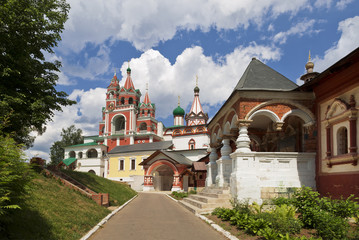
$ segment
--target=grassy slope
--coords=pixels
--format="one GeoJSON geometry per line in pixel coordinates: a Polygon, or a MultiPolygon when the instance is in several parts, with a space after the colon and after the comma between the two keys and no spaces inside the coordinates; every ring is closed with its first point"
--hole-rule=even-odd
{"type": "Polygon", "coordinates": [[[121,205],[137,194],[136,192],[125,184],[124,183],[116,182],[100,177],[90,173],[86,173],[67,170],[61,170],[66,174],[81,183],[87,186],[94,191],[104,193],[109,193],[110,197],[111,205],[121,205]]]}
{"type": "MultiPolygon", "coordinates": [[[[85,234],[111,211],[98,205],[93,201],[77,192],[66,187],[52,178],[47,178],[40,174],[36,174],[36,178],[30,184],[30,191],[27,198],[22,206],[22,209],[14,212],[12,216],[12,223],[8,225],[6,231],[7,237],[0,232],[0,239],[64,239],[68,240],[81,238],[85,234]]],[[[87,174],[75,173],[75,175],[80,174],[78,178],[87,179],[87,181],[80,181],[86,184],[89,183],[89,187],[100,192],[109,192],[116,197],[114,199],[122,204],[136,194],[133,190],[122,184],[120,185],[111,181],[104,181],[97,179],[100,177],[87,176],[87,174]],[[106,190],[111,188],[111,192],[106,190]]]]}

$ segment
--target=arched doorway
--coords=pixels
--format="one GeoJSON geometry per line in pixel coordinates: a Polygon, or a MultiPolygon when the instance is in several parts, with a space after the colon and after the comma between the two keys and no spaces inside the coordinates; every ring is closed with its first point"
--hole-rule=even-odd
{"type": "Polygon", "coordinates": [[[174,171],[167,165],[161,165],[152,172],[153,180],[153,185],[155,190],[158,191],[171,191],[173,183],[174,175],[174,171]]]}

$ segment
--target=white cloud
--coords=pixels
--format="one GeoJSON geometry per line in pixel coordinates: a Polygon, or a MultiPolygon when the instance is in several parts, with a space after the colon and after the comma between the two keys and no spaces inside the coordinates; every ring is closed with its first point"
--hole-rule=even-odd
{"type": "Polygon", "coordinates": [[[62,64],[63,66],[62,70],[68,75],[75,77],[79,77],[84,79],[91,80],[97,79],[98,76],[108,72],[111,65],[111,62],[109,54],[110,52],[110,48],[102,44],[99,49],[95,56],[89,57],[87,53],[84,54],[83,63],[71,63],[65,60],[62,60],[62,64]]]}
{"type": "Polygon", "coordinates": [[[340,10],[342,10],[346,8],[348,4],[351,4],[349,3],[353,2],[353,0],[341,0],[337,2],[336,7],[340,10]]]}
{"type": "MultiPolygon", "coordinates": [[[[199,79],[200,97],[202,104],[206,104],[214,106],[228,98],[233,89],[253,56],[264,61],[279,60],[280,56],[279,49],[271,47],[259,45],[253,43],[246,47],[240,47],[236,49],[231,53],[223,57],[221,63],[217,63],[210,57],[204,55],[201,47],[197,46],[184,50],[177,58],[173,66],[160,52],[153,50],[149,50],[143,53],[139,58],[131,59],[132,78],[136,88],[138,88],[145,94],[145,85],[149,81],[149,93],[151,101],[157,105],[157,117],[166,118],[171,115],[173,110],[177,105],[177,96],[181,95],[181,106],[185,108],[192,104],[196,77],[197,74],[199,79]]],[[[122,75],[125,76],[127,65],[125,62],[121,68],[122,75]]],[[[120,83],[123,86],[125,78],[123,78],[120,83]]]]}
{"type": "MultiPolygon", "coordinates": [[[[251,60],[252,57],[256,57],[264,62],[272,60],[279,60],[281,55],[279,49],[267,46],[258,45],[252,42],[249,46],[236,48],[233,52],[223,57],[221,63],[217,63],[210,57],[204,55],[201,47],[196,46],[185,50],[177,57],[176,62],[172,65],[168,59],[155,50],[149,50],[145,52],[138,58],[131,59],[130,65],[132,70],[132,77],[135,87],[145,94],[146,84],[149,81],[149,93],[151,101],[156,104],[156,117],[166,118],[172,115],[172,111],[177,105],[177,96],[181,95],[181,106],[184,108],[189,107],[193,100],[196,75],[199,77],[200,99],[205,109],[216,107],[225,100],[227,99],[251,60]]],[[[54,141],[60,140],[60,130],[74,124],[83,130],[85,135],[89,135],[98,134],[98,123],[101,119],[101,109],[105,104],[105,88],[97,88],[86,91],[82,90],[74,90],[68,97],[79,102],[75,105],[63,108],[63,112],[56,112],[54,119],[47,126],[47,130],[43,135],[36,138],[34,147],[27,151],[29,157],[37,154],[41,157],[48,159],[49,150],[54,141]]],[[[124,63],[121,68],[122,76],[126,76],[127,63],[124,63]]],[[[120,85],[124,84],[125,77],[120,81],[120,85]]]]}
{"type": "Polygon", "coordinates": [[[348,54],[359,46],[359,16],[358,16],[344,20],[339,23],[338,30],[342,32],[341,36],[337,43],[332,47],[326,51],[324,56],[320,57],[316,56],[313,60],[315,64],[315,71],[320,72],[326,69],[339,60],[348,54]]]}
{"type": "Polygon", "coordinates": [[[95,89],[91,89],[87,91],[79,90],[75,90],[70,94],[69,99],[76,100],[79,102],[73,106],[63,107],[63,112],[56,112],[52,122],[47,123],[46,132],[42,135],[36,137],[33,147],[25,152],[29,156],[27,157],[38,156],[48,160],[50,160],[49,154],[50,148],[54,142],[61,139],[60,135],[62,128],[66,128],[74,124],[78,128],[82,128],[84,135],[93,135],[98,134],[98,123],[101,119],[101,110],[105,103],[105,94],[106,90],[103,88],[97,88],[95,89]]]}
{"type": "Polygon", "coordinates": [[[202,0],[179,0],[175,1],[159,0],[155,1],[111,0],[70,0],[71,9],[69,15],[69,19],[66,23],[64,32],[62,37],[61,50],[66,51],[71,50],[77,52],[81,51],[86,43],[91,43],[100,44],[109,39],[113,40],[123,40],[131,42],[137,49],[145,50],[157,45],[161,41],[171,40],[178,30],[192,30],[199,29],[206,31],[213,27],[220,29],[235,29],[239,27],[247,28],[251,23],[259,26],[263,23],[264,19],[269,17],[274,18],[284,13],[294,14],[303,9],[308,7],[308,0],[285,1],[279,0],[240,1],[224,0],[214,0],[210,1],[202,0]]]}
{"type": "Polygon", "coordinates": [[[325,8],[330,8],[331,4],[332,4],[332,0],[317,0],[314,5],[314,6],[318,8],[327,7],[325,8]]]}
{"type": "Polygon", "coordinates": [[[282,44],[286,43],[288,37],[291,36],[296,35],[300,37],[304,35],[309,34],[317,33],[321,30],[315,30],[313,29],[314,25],[316,22],[316,20],[312,19],[308,21],[306,20],[302,22],[300,22],[293,26],[287,31],[285,32],[280,32],[276,34],[273,38],[273,41],[282,44]]]}

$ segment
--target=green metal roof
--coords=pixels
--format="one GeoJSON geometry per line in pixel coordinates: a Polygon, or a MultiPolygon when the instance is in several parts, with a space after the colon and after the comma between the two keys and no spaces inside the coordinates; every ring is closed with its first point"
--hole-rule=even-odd
{"type": "Polygon", "coordinates": [[[173,115],[176,116],[184,116],[185,114],[184,108],[183,110],[179,105],[177,108],[173,110],[173,115]]]}
{"type": "Polygon", "coordinates": [[[295,83],[290,80],[279,73],[255,58],[253,58],[243,74],[234,90],[264,90],[285,91],[289,91],[294,89],[298,87],[295,83]]]}
{"type": "Polygon", "coordinates": [[[71,165],[71,164],[77,160],[76,158],[68,158],[61,161],[67,166],[71,165]]]}
{"type": "Polygon", "coordinates": [[[86,146],[94,146],[99,144],[96,142],[89,142],[87,143],[80,144],[68,146],[66,147],[71,147],[86,146]]]}

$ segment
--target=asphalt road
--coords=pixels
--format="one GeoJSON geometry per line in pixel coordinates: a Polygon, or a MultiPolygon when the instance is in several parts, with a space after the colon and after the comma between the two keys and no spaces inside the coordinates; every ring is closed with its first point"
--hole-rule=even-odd
{"type": "Polygon", "coordinates": [[[139,193],[139,196],[122,209],[105,224],[102,229],[98,230],[89,240],[110,240],[114,239],[129,240],[160,240],[164,239],[169,240],[190,240],[194,239],[219,240],[226,239],[225,237],[210,227],[208,224],[201,220],[192,213],[180,205],[163,194],[157,193],[139,193]]]}

